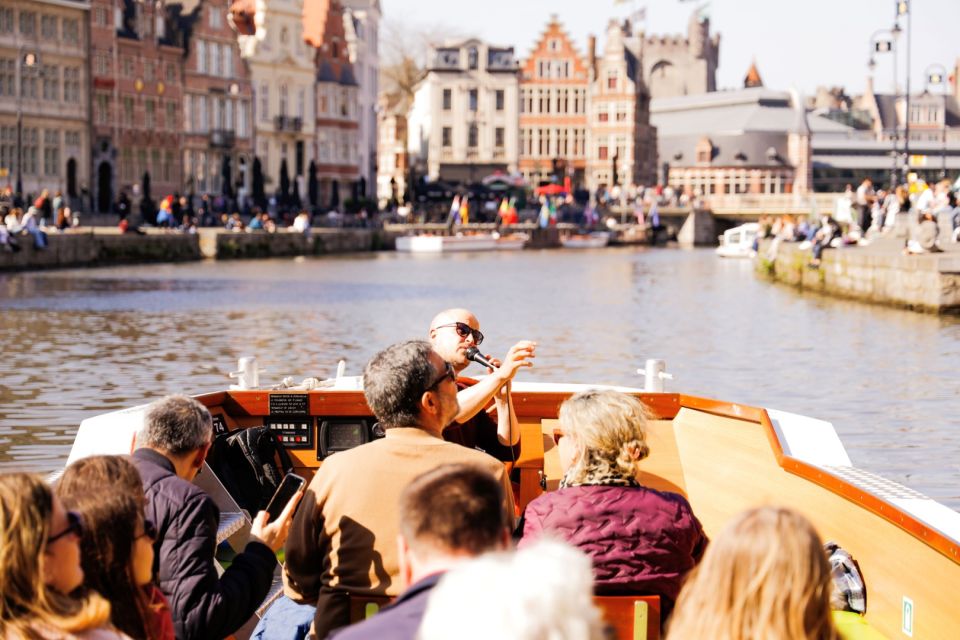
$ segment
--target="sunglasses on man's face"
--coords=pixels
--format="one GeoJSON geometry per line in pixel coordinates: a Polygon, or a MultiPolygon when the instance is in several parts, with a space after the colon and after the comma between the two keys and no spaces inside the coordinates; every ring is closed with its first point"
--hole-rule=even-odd
{"type": "Polygon", "coordinates": [[[442,325],[435,328],[454,327],[457,333],[461,338],[465,338],[470,335],[472,335],[475,343],[477,346],[483,342],[484,336],[479,330],[471,328],[468,324],[461,322],[456,322],[448,324],[442,325]]]}
{"type": "Polygon", "coordinates": [[[432,390],[439,386],[444,380],[448,378],[452,381],[456,382],[456,373],[452,365],[448,362],[444,362],[444,369],[443,371],[432,384],[427,387],[427,391],[432,390]]]}
{"type": "Polygon", "coordinates": [[[66,536],[72,534],[76,535],[79,539],[83,532],[83,524],[81,515],[79,513],[72,511],[67,511],[66,515],[68,523],[66,528],[59,533],[49,536],[47,540],[47,546],[66,536]]]}

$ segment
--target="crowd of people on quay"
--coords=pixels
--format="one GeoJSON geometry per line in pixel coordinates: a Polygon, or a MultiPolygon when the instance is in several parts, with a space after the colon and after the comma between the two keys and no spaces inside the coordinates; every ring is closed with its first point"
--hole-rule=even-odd
{"type": "Polygon", "coordinates": [[[177,395],[157,399],[146,410],[131,456],[96,455],[74,461],[52,485],[28,473],[0,473],[0,638],[206,640],[230,637],[252,617],[269,592],[279,549],[283,549],[284,595],[268,608],[252,634],[256,639],[334,638],[338,640],[483,638],[597,640],[610,637],[594,595],[659,595],[666,638],[801,638],[815,640],[877,637],[862,620],[862,583],[833,583],[831,567],[838,548],[825,547],[811,523],[794,510],[769,506],[740,513],[711,542],[685,497],[641,485],[639,471],[650,450],[646,427],[652,413],[634,396],[611,390],[587,390],[571,396],[560,407],[558,446],[563,475],[560,487],[533,500],[522,514],[515,512],[512,483],[503,463],[519,456],[519,426],[510,397],[512,379],[535,360],[537,343],[519,340],[476,385],[457,380],[484,337],[477,317],[466,309],[449,309],[432,319],[425,340],[410,340],[387,347],[368,361],[363,373],[364,395],[385,436],[329,457],[272,521],[266,510],[253,516],[247,544],[222,571],[215,564],[219,511],[212,497],[193,482],[217,447],[210,411],[195,399],[177,395]],[[393,602],[371,617],[351,625],[351,597],[393,602]],[[853,617],[840,625],[837,609],[853,617]]]}
{"type": "Polygon", "coordinates": [[[57,190],[52,196],[48,190],[43,190],[33,202],[26,207],[14,195],[12,189],[8,186],[0,192],[0,250],[10,252],[21,251],[20,239],[26,236],[36,249],[46,249],[48,242],[47,231],[62,232],[79,224],[79,219],[72,211],[62,193],[57,190]]]}
{"type": "Polygon", "coordinates": [[[909,254],[935,253],[943,251],[946,243],[960,243],[960,212],[956,185],[945,179],[932,184],[919,179],[897,186],[893,190],[875,189],[872,181],[867,177],[855,188],[848,184],[843,195],[837,199],[833,213],[824,213],[815,221],[802,216],[762,216],[759,221],[760,227],[758,241],[764,238],[774,239],[769,253],[774,256],[780,242],[799,242],[803,248],[812,248],[811,267],[819,267],[823,249],[848,245],[866,246],[883,237],[902,237],[903,252],[909,254]]]}

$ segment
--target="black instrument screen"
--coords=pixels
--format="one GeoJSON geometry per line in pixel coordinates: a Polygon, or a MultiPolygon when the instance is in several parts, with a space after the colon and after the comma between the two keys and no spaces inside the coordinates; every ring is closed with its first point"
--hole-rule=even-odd
{"type": "Polygon", "coordinates": [[[318,428],[317,460],[321,460],[334,453],[351,449],[371,441],[374,437],[372,431],[372,421],[361,418],[333,418],[321,419],[318,428]]]}

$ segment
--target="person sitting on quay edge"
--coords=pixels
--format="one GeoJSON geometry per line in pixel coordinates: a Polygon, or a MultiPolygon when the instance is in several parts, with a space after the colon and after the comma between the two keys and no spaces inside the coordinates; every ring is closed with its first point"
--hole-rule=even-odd
{"type": "Polygon", "coordinates": [[[558,442],[560,462],[564,471],[560,489],[541,495],[527,505],[521,525],[522,535],[518,549],[547,534],[570,542],[592,557],[598,594],[655,594],[661,597],[662,620],[669,616],[684,578],[700,559],[707,545],[707,539],[688,501],[681,495],[645,487],[638,482],[639,463],[650,454],[646,439],[646,408],[636,397],[612,390],[590,390],[573,395],[560,406],[559,419],[562,436],[558,442]]]}
{"type": "Polygon", "coordinates": [[[130,640],[128,636],[110,627],[110,603],[92,591],[80,597],[72,597],[85,580],[80,557],[80,539],[83,529],[81,516],[66,510],[61,502],[39,477],[23,473],[0,474],[0,637],[7,639],[40,638],[47,640],[130,640]]]}
{"type": "Polygon", "coordinates": [[[67,509],[80,512],[85,526],[80,538],[84,586],[107,598],[111,605],[111,620],[114,626],[137,640],[174,640],[174,629],[169,605],[153,578],[155,527],[144,515],[145,499],[141,478],[135,466],[124,456],[92,456],[78,460],[66,468],[56,485],[55,492],[67,509]]]}
{"type": "MultiPolygon", "coordinates": [[[[503,461],[515,460],[519,450],[520,430],[510,396],[511,382],[520,368],[532,367],[536,346],[535,342],[524,340],[513,345],[502,362],[494,358],[487,358],[498,367],[472,386],[457,382],[460,409],[453,422],[443,433],[444,439],[472,448],[477,448],[503,461]],[[496,421],[484,410],[492,398],[496,421]]],[[[430,323],[429,335],[431,346],[458,374],[468,367],[471,362],[467,356],[467,349],[480,346],[485,336],[479,331],[480,324],[476,316],[467,309],[455,308],[438,313],[430,323]]]]}
{"type": "Polygon", "coordinates": [[[220,512],[209,495],[191,482],[202,468],[213,439],[212,418],[206,407],[190,397],[174,395],[155,401],[147,410],[132,458],[141,476],[147,501],[146,516],[156,525],[158,538],[154,544],[156,559],[153,564],[161,589],[170,602],[177,640],[211,640],[225,638],[239,629],[262,603],[270,588],[276,561],[274,552],[284,544],[294,509],[303,493],[296,494],[278,518],[268,524],[268,512],[260,511],[251,523],[249,543],[219,578],[214,559],[220,512]]]}
{"type": "Polygon", "coordinates": [[[399,498],[400,532],[397,540],[401,577],[406,588],[393,603],[368,620],[346,628],[330,637],[338,640],[414,640],[432,590],[446,572],[483,553],[509,549],[510,534],[503,510],[503,489],[494,477],[483,469],[465,465],[445,465],[420,476],[406,487],[399,498]]]}
{"type": "Polygon", "coordinates": [[[298,603],[317,605],[313,632],[319,639],[350,623],[348,595],[377,596],[399,596],[401,579],[400,561],[397,550],[398,522],[396,507],[404,487],[421,474],[447,463],[473,464],[491,473],[502,486],[504,518],[512,530],[514,509],[512,489],[502,463],[484,453],[442,440],[442,432],[459,412],[454,369],[425,342],[413,340],[392,345],[374,356],[365,367],[363,382],[365,400],[386,432],[385,437],[327,458],[314,476],[294,520],[286,550],[284,573],[285,593],[298,603]]]}

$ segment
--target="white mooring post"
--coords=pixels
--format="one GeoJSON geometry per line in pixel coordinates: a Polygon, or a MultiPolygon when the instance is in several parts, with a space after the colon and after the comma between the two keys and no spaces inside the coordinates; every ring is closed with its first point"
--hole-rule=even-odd
{"type": "Polygon", "coordinates": [[[261,370],[258,367],[256,357],[242,357],[238,359],[238,371],[229,373],[229,377],[238,379],[238,384],[230,386],[233,389],[240,390],[255,389],[259,388],[259,374],[261,370]]]}
{"type": "Polygon", "coordinates": [[[638,369],[637,373],[645,377],[644,392],[659,393],[664,392],[664,380],[668,379],[673,380],[673,375],[665,372],[665,361],[660,359],[647,359],[645,363],[645,369],[638,369]]]}

